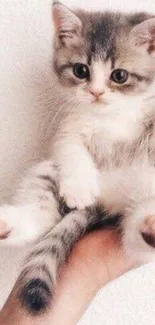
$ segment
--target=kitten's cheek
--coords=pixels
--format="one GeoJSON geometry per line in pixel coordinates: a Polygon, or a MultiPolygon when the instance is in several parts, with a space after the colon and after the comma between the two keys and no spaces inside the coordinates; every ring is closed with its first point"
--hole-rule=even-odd
{"type": "Polygon", "coordinates": [[[76,93],[77,97],[77,101],[78,100],[83,103],[88,104],[92,103],[94,100],[94,96],[90,94],[90,92],[86,89],[82,88],[84,89],[81,89],[77,90],[77,95],[76,93]]]}
{"type": "Polygon", "coordinates": [[[94,96],[90,95],[89,97],[89,93],[86,97],[86,99],[87,103],[92,104],[96,101],[95,100],[94,96]]]}

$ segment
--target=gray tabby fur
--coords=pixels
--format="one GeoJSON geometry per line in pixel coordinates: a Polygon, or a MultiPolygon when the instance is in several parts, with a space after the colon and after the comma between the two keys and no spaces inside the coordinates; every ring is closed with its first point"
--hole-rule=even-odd
{"type": "MultiPolygon", "coordinates": [[[[17,297],[22,307],[34,316],[46,312],[47,308],[51,307],[57,275],[60,267],[66,260],[75,242],[93,225],[106,216],[123,215],[122,230],[124,237],[123,242],[125,250],[131,249],[133,259],[141,263],[153,259],[155,254],[152,248],[143,243],[139,233],[139,222],[137,227],[133,227],[134,222],[140,219],[140,215],[148,216],[155,208],[152,199],[155,195],[155,191],[152,182],[154,173],[155,143],[154,137],[155,131],[154,115],[155,99],[154,93],[150,89],[154,86],[155,76],[154,39],[149,42],[144,50],[145,42],[140,43],[140,37],[136,40],[138,34],[134,35],[134,27],[146,20],[150,20],[153,16],[144,13],[128,14],[106,12],[94,13],[78,10],[74,12],[61,8],[62,12],[67,10],[67,24],[60,27],[56,11],[59,4],[55,4],[53,9],[56,28],[53,63],[58,90],[57,94],[63,108],[67,108],[64,113],[61,112],[60,121],[57,132],[52,142],[49,161],[43,162],[30,171],[23,183],[11,209],[11,216],[15,213],[12,209],[18,209],[20,215],[25,212],[25,206],[31,215],[31,219],[40,220],[41,226],[36,232],[31,229],[33,238],[44,232],[46,233],[39,239],[27,258],[19,279],[17,287],[17,297]],[[87,93],[87,88],[92,83],[93,75],[93,66],[97,63],[104,66],[104,71],[111,71],[119,66],[130,71],[130,82],[121,86],[108,81],[105,86],[110,93],[110,98],[114,97],[111,107],[103,98],[100,104],[91,104],[87,93]],[[101,195],[95,193],[91,200],[86,195],[86,202],[78,199],[84,192],[83,188],[72,197],[72,192],[78,188],[79,184],[67,193],[68,188],[66,185],[64,193],[61,187],[62,178],[72,171],[78,160],[78,165],[83,166],[85,173],[82,178],[75,177],[72,181],[89,183],[93,177],[97,177],[96,169],[100,172],[101,186],[101,195]],[[91,172],[87,175],[87,163],[85,167],[84,155],[75,150],[67,152],[65,138],[69,131],[74,138],[80,130],[85,147],[93,159],[91,172]],[[72,72],[72,67],[75,62],[82,62],[90,66],[90,78],[87,85],[75,77],[72,72]],[[135,97],[143,100],[140,107],[140,113],[134,116],[136,105],[133,101],[135,97]],[[136,252],[136,243],[137,237],[142,246],[142,251],[136,252]],[[62,143],[65,152],[58,161],[58,153],[62,143]],[[100,123],[105,120],[109,122],[112,115],[112,121],[102,129],[100,123]],[[68,170],[64,172],[62,166],[67,156],[68,170]],[[67,212],[62,195],[71,209],[67,212]],[[98,213],[97,204],[102,207],[103,214],[98,213]],[[123,119],[133,113],[133,119],[123,119]],[[126,104],[121,106],[121,100],[126,100],[126,104]],[[81,96],[77,96],[77,89],[81,92],[81,96]],[[93,114],[93,123],[89,115],[93,114]],[[122,134],[117,137],[120,130],[122,134]],[[116,113],[114,107],[117,106],[116,113]],[[42,220],[46,220],[45,225],[42,220]],[[121,117],[117,120],[120,113],[121,117]]],[[[5,241],[16,239],[16,231],[12,233],[5,241]]],[[[92,189],[97,185],[92,184],[92,189]]],[[[21,227],[19,232],[23,234],[21,227]]]]}

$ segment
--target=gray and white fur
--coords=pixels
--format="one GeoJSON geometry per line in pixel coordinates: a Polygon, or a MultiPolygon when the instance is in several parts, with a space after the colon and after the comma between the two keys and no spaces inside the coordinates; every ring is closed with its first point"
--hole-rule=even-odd
{"type": "Polygon", "coordinates": [[[19,280],[18,296],[23,306],[34,315],[45,310],[51,305],[57,275],[60,267],[65,261],[74,244],[86,231],[89,227],[99,221],[102,217],[95,206],[101,206],[105,216],[122,215],[122,240],[124,249],[130,258],[137,263],[142,263],[155,259],[155,171],[154,167],[155,157],[155,17],[145,13],[127,14],[106,12],[94,13],[78,10],[74,12],[57,2],[53,6],[53,19],[55,27],[53,66],[58,98],[62,105],[58,127],[49,149],[49,160],[41,163],[32,169],[24,179],[12,205],[0,207],[0,232],[3,244],[20,244],[32,241],[42,235],[27,258],[19,280]],[[71,210],[67,211],[64,202],[71,210]]]}

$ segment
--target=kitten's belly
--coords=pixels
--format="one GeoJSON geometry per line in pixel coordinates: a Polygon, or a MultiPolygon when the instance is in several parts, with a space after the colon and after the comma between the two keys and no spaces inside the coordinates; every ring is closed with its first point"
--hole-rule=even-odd
{"type": "Polygon", "coordinates": [[[107,136],[104,137],[102,133],[100,134],[94,134],[91,140],[91,154],[94,158],[94,159],[100,169],[103,165],[109,166],[113,165],[115,166],[122,165],[122,161],[123,159],[123,164],[126,164],[126,160],[133,160],[133,154],[135,155],[135,159],[136,159],[136,155],[142,154],[140,153],[139,144],[139,138],[135,138],[131,140],[130,137],[128,140],[120,138],[121,139],[117,140],[107,136]],[[138,147],[137,145],[138,142],[138,147]]]}
{"type": "Polygon", "coordinates": [[[125,165],[118,168],[111,169],[107,169],[103,168],[101,172],[102,180],[102,185],[100,201],[106,210],[111,214],[121,214],[125,215],[129,209],[134,205],[144,200],[148,197],[155,197],[155,171],[154,167],[149,165],[148,162],[145,164],[141,164],[138,160],[132,165],[125,165]]]}

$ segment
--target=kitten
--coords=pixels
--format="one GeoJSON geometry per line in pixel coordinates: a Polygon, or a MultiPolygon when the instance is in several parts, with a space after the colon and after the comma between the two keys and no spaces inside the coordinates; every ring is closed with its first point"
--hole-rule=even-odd
{"type": "Polygon", "coordinates": [[[73,12],[58,2],[53,4],[53,18],[55,26],[55,32],[53,66],[56,77],[57,89],[57,95],[63,107],[57,131],[51,142],[51,147],[49,151],[49,160],[41,163],[32,169],[23,181],[12,205],[1,207],[0,212],[0,232],[4,244],[21,244],[32,240],[45,233],[38,241],[32,251],[27,258],[26,263],[19,279],[18,296],[23,306],[33,314],[44,310],[51,305],[58,269],[66,259],[73,245],[88,228],[106,215],[114,216],[118,214],[123,215],[122,222],[123,245],[126,252],[135,262],[142,263],[155,259],[154,247],[155,243],[155,177],[154,170],[155,148],[155,115],[154,111],[155,105],[154,87],[155,83],[155,18],[149,14],[93,13],[89,13],[81,10],[73,12]],[[103,217],[98,211],[97,204],[102,207],[103,217]],[[71,210],[67,212],[64,201],[71,210]]]}

